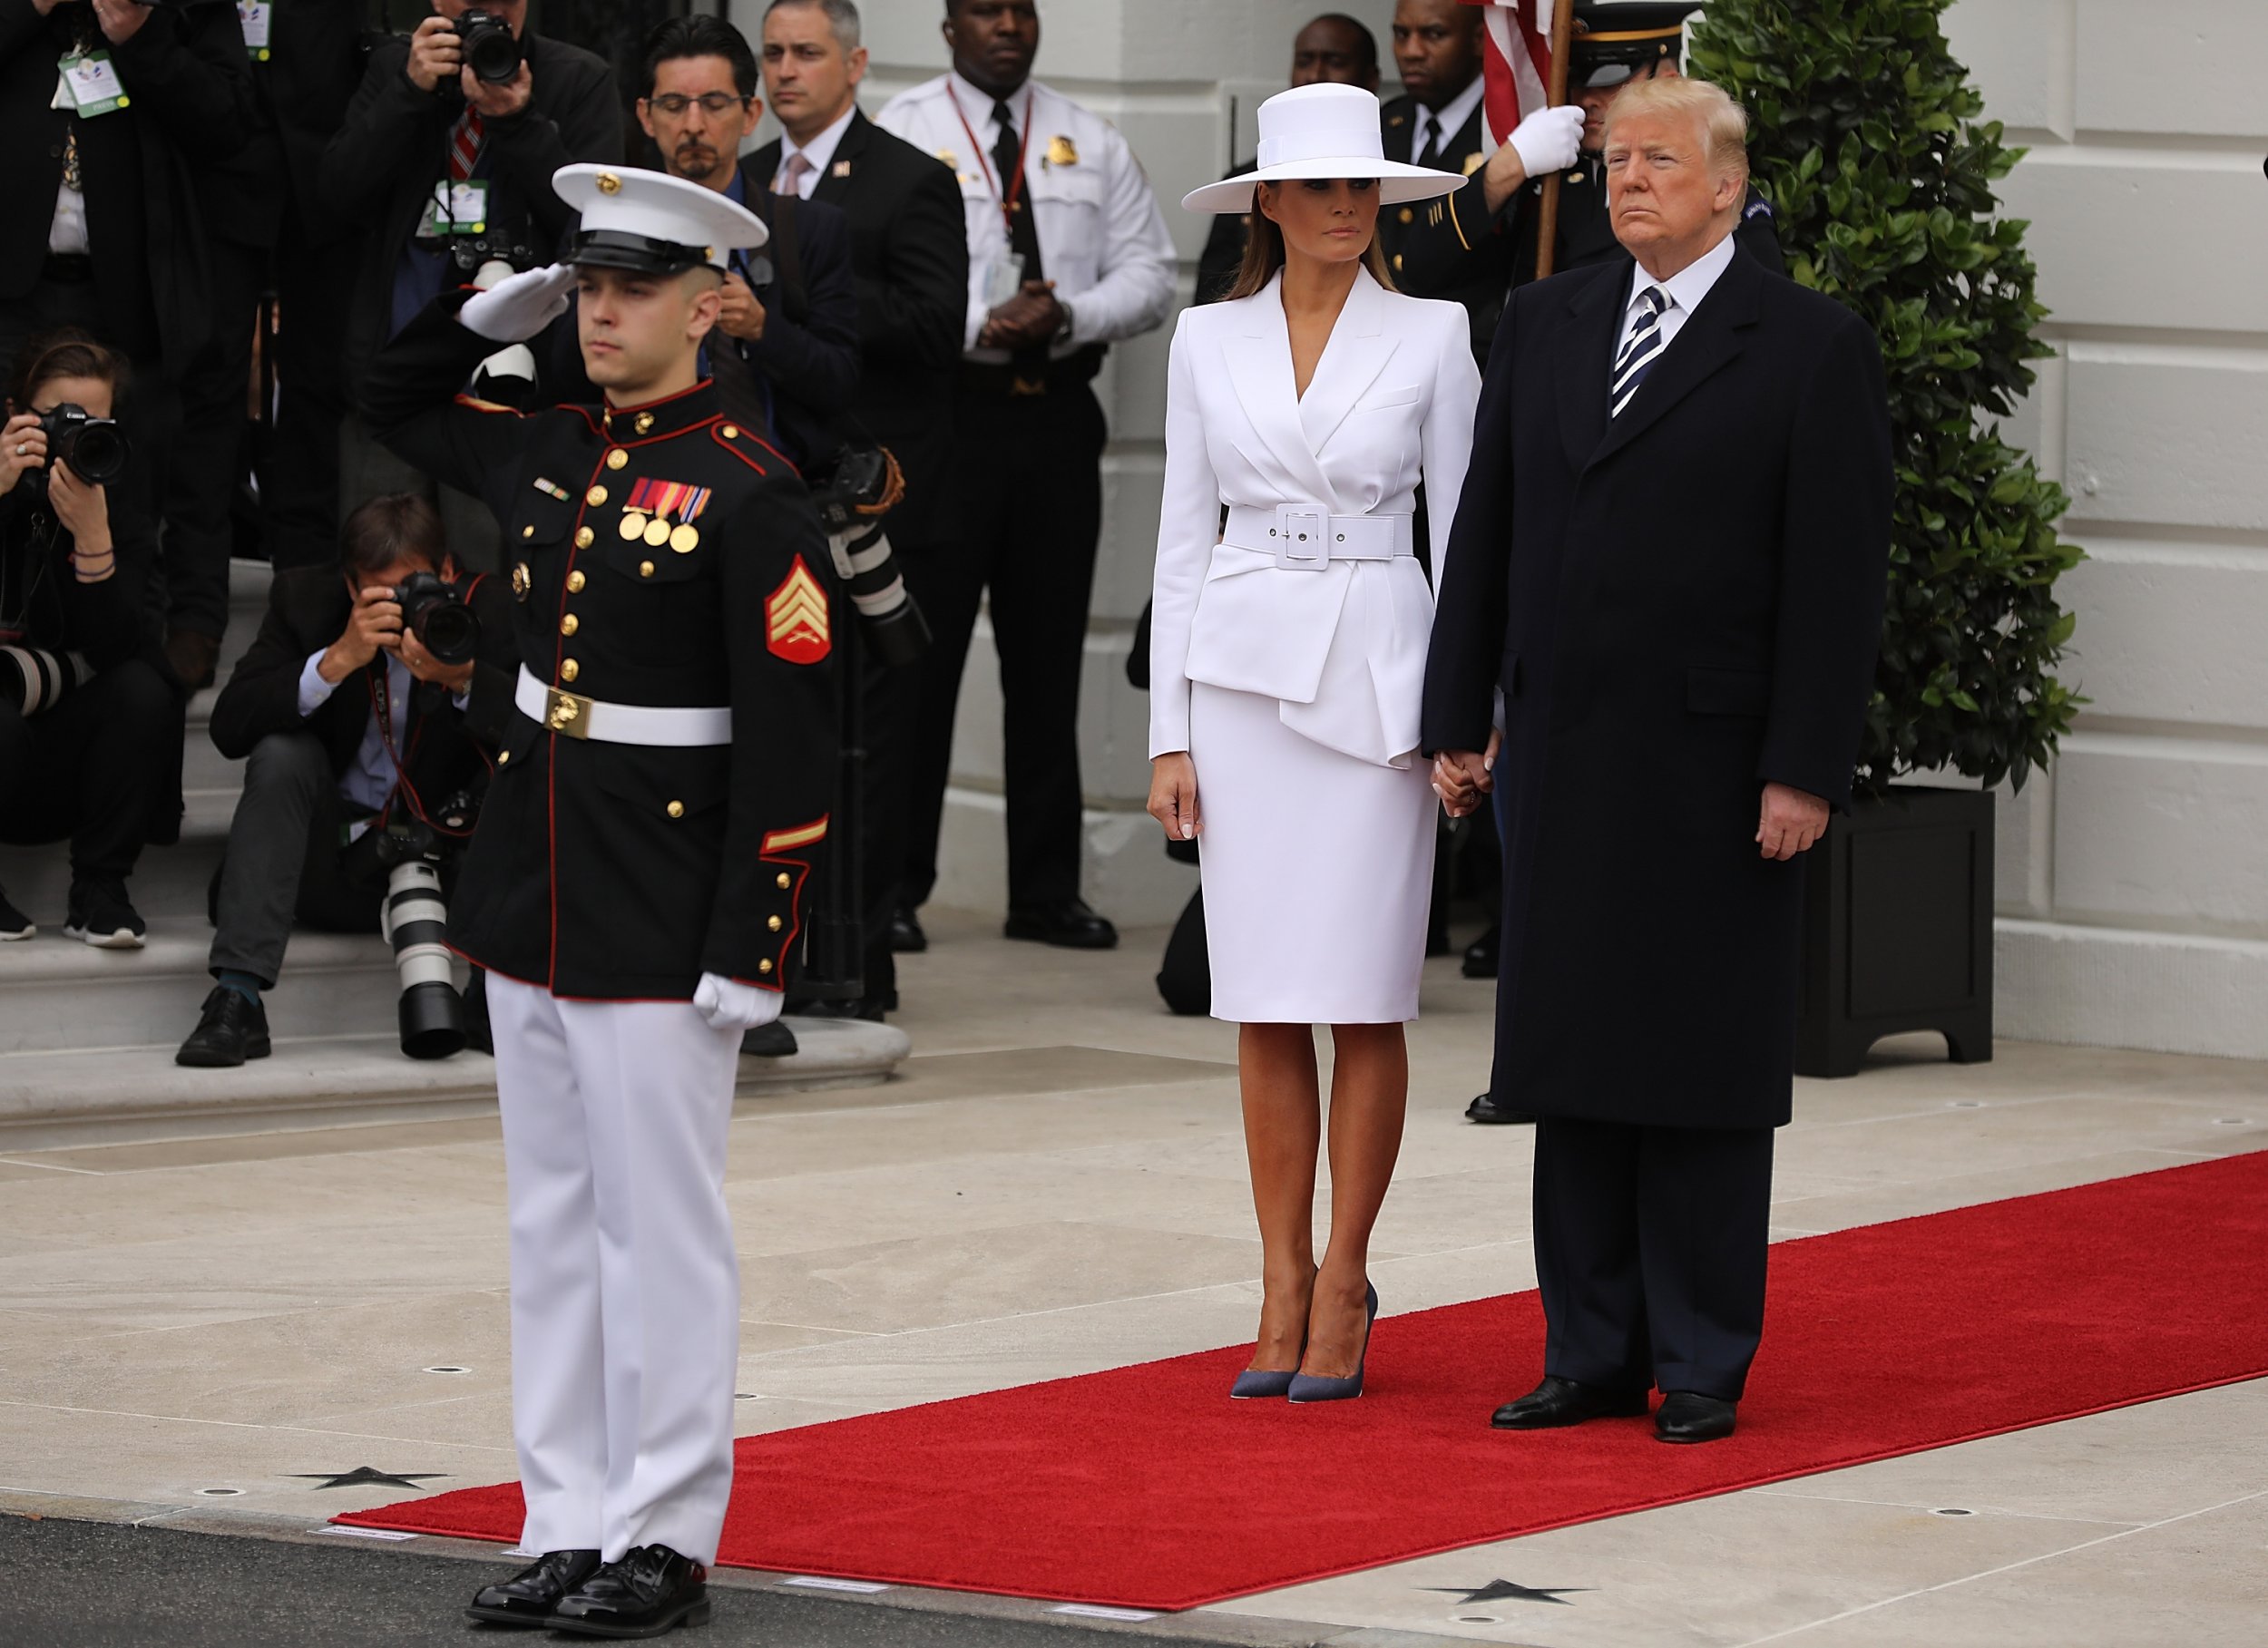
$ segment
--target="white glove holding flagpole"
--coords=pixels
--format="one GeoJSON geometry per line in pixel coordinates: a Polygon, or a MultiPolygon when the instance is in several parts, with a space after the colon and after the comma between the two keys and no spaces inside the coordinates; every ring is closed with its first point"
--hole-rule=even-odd
{"type": "Polygon", "coordinates": [[[458,312],[458,321],[475,335],[499,344],[518,344],[533,338],[565,312],[578,274],[572,265],[558,264],[516,274],[495,283],[467,301],[458,312]]]}
{"type": "Polygon", "coordinates": [[[712,1029],[742,1031],[768,1025],[779,1017],[784,1002],[784,992],[761,989],[714,973],[703,973],[691,1002],[712,1029]]]}
{"type": "Polygon", "coordinates": [[[1519,156],[1528,179],[1538,180],[1575,167],[1581,154],[1580,144],[1587,116],[1580,104],[1566,104],[1541,109],[1520,122],[1507,141],[1519,156]]]}

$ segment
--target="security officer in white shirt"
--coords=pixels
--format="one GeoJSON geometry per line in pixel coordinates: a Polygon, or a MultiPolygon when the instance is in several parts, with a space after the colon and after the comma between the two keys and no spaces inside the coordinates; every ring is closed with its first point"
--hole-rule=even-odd
{"type": "Polygon", "coordinates": [[[1104,120],[1029,77],[1041,34],[1036,0],[948,0],[943,29],[954,68],[891,101],[877,122],[955,171],[965,207],[971,269],[955,434],[961,539],[946,561],[908,570],[934,632],[916,748],[900,947],[925,943],[912,915],[932,889],[960,678],[979,602],[988,590],[1004,701],[1010,937],[1090,950],[1115,945],[1116,930],[1080,899],[1081,792],[1076,743],[1080,671],[1101,511],[1100,460],[1108,432],[1090,385],[1108,345],[1158,327],[1173,307],[1176,254],[1148,180],[1120,134],[1104,120]]]}

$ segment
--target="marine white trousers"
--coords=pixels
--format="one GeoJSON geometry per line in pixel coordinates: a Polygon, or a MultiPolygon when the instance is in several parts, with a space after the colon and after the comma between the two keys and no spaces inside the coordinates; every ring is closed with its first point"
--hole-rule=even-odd
{"type": "Polygon", "coordinates": [[[740,1031],[711,1029],[689,1002],[579,1002],[491,974],[488,987],[508,1175],[514,1431],[526,1509],[522,1545],[533,1552],[595,1547],[611,1562],[635,1546],[661,1544],[703,1565],[714,1564],[730,1489],[739,1305],[738,1264],[722,1184],[740,1031]]]}

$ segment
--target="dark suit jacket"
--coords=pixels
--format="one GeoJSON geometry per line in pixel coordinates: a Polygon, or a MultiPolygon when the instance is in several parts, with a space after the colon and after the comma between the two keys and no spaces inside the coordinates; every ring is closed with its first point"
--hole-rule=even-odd
{"type": "Polygon", "coordinates": [[[1608,418],[1608,379],[1633,272],[1629,258],[1529,285],[1512,294],[1484,381],[1471,464],[1448,548],[1426,682],[1422,736],[1428,750],[1483,748],[1495,687],[1506,694],[1507,735],[1494,774],[1510,804],[1495,1096],[1509,1107],[1557,1117],[1687,1126],[1774,1126],[1789,1119],[1804,865],[1762,861],[1755,842],[1762,784],[1775,780],[1842,804],[1847,797],[1879,647],[1893,492],[1884,370],[1872,330],[1848,309],[1735,256],[1618,420],[1608,418]]]}
{"type": "MultiPolygon", "coordinates": [[[[357,384],[390,328],[396,273],[435,183],[446,176],[448,135],[464,107],[461,90],[446,82],[433,93],[421,93],[406,75],[407,39],[387,38],[373,50],[344,123],[326,148],[320,176],[323,195],[336,213],[369,225],[347,328],[347,382],[357,384]]],[[[548,256],[570,229],[575,215],[557,198],[550,180],[556,169],[572,162],[621,163],[623,155],[621,110],[609,64],[594,54],[529,33],[522,40],[533,83],[532,104],[516,119],[485,123],[483,172],[491,181],[491,239],[513,240],[540,258],[548,256]]]]}
{"type": "MultiPolygon", "coordinates": [[[[383,679],[384,658],[338,685],[312,717],[302,718],[298,710],[298,685],[307,658],[337,640],[347,623],[352,603],[345,580],[335,568],[305,568],[277,572],[258,636],[218,697],[211,714],[210,731],[214,745],[230,759],[243,759],[264,736],[311,730],[325,746],[334,776],[347,770],[372,722],[374,681],[383,679]]],[[[408,778],[426,804],[436,804],[459,788],[484,785],[491,766],[480,745],[500,745],[510,725],[519,658],[509,586],[501,577],[480,578],[468,598],[481,621],[481,648],[466,710],[458,712],[445,689],[433,683],[414,685],[403,752],[408,778]]]]}
{"type": "Polygon", "coordinates": [[[242,151],[224,163],[198,169],[199,200],[208,233],[215,239],[254,248],[274,248],[283,231],[287,207],[294,209],[292,234],[329,241],[361,227],[330,210],[320,190],[323,152],[343,122],[364,73],[363,7],[338,0],[274,0],[270,20],[270,56],[249,64],[257,97],[253,133],[242,151]]]}
{"type": "Polygon", "coordinates": [[[764,376],[773,391],[773,425],[788,457],[806,468],[832,455],[841,443],[839,422],[853,407],[860,374],[858,298],[853,268],[851,228],[842,211],[821,201],[786,198],[770,193],[771,174],[744,161],[741,171],[747,200],[773,233],[763,259],[773,278],[753,288],[766,311],[765,336],[754,343],[722,339],[764,376]],[[788,300],[787,269],[791,248],[800,269],[801,297],[795,304],[788,300]],[[781,229],[783,208],[793,222],[792,239],[781,229]]]}
{"type": "Polygon", "coordinates": [[[233,8],[220,5],[154,10],[133,37],[109,50],[129,104],[85,121],[52,108],[59,58],[96,31],[89,5],[61,5],[43,18],[29,0],[0,0],[0,307],[28,297],[41,278],[64,161],[66,130],[76,125],[96,288],[108,341],[144,365],[161,360],[171,372],[188,363],[209,331],[203,243],[190,187],[192,168],[224,161],[243,146],[253,131],[253,93],[240,28],[233,8]]]}
{"type": "MultiPolygon", "coordinates": [[[[1458,302],[1468,309],[1476,357],[1484,360],[1504,302],[1507,285],[1504,269],[1483,263],[1451,262],[1435,270],[1408,258],[1409,244],[1416,229],[1437,203],[1422,201],[1381,208],[1378,238],[1398,287],[1408,295],[1458,302]]],[[[1414,100],[1404,95],[1382,107],[1383,149],[1387,160],[1413,164],[1414,100]]],[[[1483,102],[1440,150],[1439,166],[1445,171],[1469,171],[1475,158],[1487,154],[1483,102]]]]}
{"type": "MultiPolygon", "coordinates": [[[[952,405],[967,303],[967,249],[963,202],[953,172],[941,162],[855,113],[811,199],[838,209],[849,220],[861,376],[845,431],[890,446],[906,473],[907,497],[889,519],[890,534],[900,545],[921,545],[952,535],[953,512],[950,459],[952,405]]],[[[753,187],[769,188],[782,149],[777,140],[748,156],[743,167],[753,187]]]]}

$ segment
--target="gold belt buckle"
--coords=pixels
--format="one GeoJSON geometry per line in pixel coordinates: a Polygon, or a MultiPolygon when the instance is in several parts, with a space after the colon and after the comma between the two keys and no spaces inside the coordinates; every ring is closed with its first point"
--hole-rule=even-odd
{"type": "Polygon", "coordinates": [[[1049,392],[1046,377],[1032,378],[1016,374],[1012,375],[1011,395],[1017,396],[1031,396],[1044,395],[1049,392]]]}
{"type": "Polygon", "coordinates": [[[590,736],[590,712],[593,700],[548,687],[545,690],[545,725],[550,731],[586,741],[590,736]]]}

